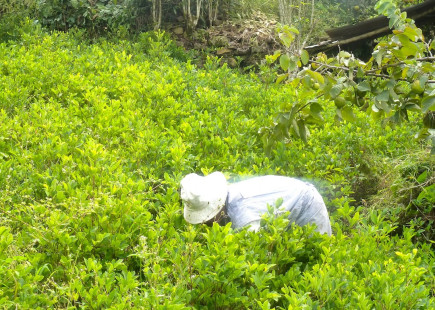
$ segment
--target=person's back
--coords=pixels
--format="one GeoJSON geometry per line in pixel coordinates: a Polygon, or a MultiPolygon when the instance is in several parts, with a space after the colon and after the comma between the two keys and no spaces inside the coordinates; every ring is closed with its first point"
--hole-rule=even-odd
{"type": "Polygon", "coordinates": [[[331,227],[326,207],[320,195],[313,185],[293,178],[271,175],[266,176],[256,177],[228,185],[227,211],[232,221],[233,228],[239,228],[250,225],[253,230],[259,230],[261,216],[267,212],[268,205],[275,206],[278,199],[282,198],[282,203],[279,209],[283,212],[290,211],[289,221],[301,226],[311,223],[317,224],[317,231],[331,235],[331,227]]]}

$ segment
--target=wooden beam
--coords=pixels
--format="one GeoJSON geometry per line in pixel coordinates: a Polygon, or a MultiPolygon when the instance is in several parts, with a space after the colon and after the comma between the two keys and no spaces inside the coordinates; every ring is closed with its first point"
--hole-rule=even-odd
{"type": "MultiPolygon", "coordinates": [[[[388,18],[384,16],[379,16],[353,25],[349,25],[328,30],[325,31],[331,39],[327,41],[319,43],[319,44],[306,47],[307,52],[318,52],[327,50],[331,48],[370,39],[374,39],[392,32],[390,31],[388,18]]],[[[435,0],[428,0],[420,4],[404,9],[403,11],[407,12],[407,17],[414,19],[418,23],[426,23],[430,22],[435,24],[435,0]]]]}

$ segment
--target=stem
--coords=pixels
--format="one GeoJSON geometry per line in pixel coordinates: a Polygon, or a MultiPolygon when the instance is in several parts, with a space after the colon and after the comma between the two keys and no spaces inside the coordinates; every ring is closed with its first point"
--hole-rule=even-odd
{"type": "MultiPolygon", "coordinates": [[[[304,108],[313,103],[314,102],[309,102],[307,103],[297,110],[295,114],[296,114],[303,110],[304,108]]],[[[322,94],[320,94],[315,97],[316,99],[322,96],[322,94]]]]}

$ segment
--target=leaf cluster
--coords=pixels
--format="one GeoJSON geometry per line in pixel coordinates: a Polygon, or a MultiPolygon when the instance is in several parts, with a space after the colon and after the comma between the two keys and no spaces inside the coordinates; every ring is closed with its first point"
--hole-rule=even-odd
{"type": "MultiPolygon", "coordinates": [[[[300,97],[305,98],[311,97],[315,99],[304,100],[294,105],[290,113],[284,112],[278,124],[282,129],[276,128],[272,130],[280,130],[307,141],[308,124],[322,125],[323,121],[320,112],[324,109],[318,102],[317,98],[321,97],[325,99],[334,101],[336,108],[336,120],[350,122],[355,121],[355,109],[361,109],[371,115],[374,119],[391,121],[396,124],[409,120],[409,115],[414,112],[421,113],[425,128],[418,133],[419,137],[430,137],[433,130],[433,114],[435,110],[435,67],[432,53],[435,48],[434,41],[425,41],[421,30],[415,26],[414,22],[406,17],[406,13],[402,12],[389,0],[383,0],[378,2],[376,7],[379,13],[385,14],[389,20],[389,27],[393,29],[393,34],[389,37],[380,41],[375,48],[371,59],[366,63],[356,58],[351,54],[345,51],[341,51],[334,57],[328,57],[322,52],[310,60],[306,51],[299,51],[291,54],[288,50],[283,53],[278,51],[275,55],[275,59],[279,58],[280,66],[284,73],[278,76],[276,83],[288,80],[296,87],[301,86],[304,94],[313,94],[300,97]],[[308,113],[301,113],[305,109],[308,113]]],[[[296,29],[286,28],[280,30],[280,37],[284,46],[288,48],[293,42],[296,29]]]]}

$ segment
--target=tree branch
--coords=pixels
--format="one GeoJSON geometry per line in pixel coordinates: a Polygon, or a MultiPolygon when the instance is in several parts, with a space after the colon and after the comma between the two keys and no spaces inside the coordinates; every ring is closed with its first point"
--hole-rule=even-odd
{"type": "MultiPolygon", "coordinates": [[[[405,64],[405,62],[403,61],[400,62],[392,64],[388,64],[377,69],[373,69],[365,72],[368,73],[373,73],[377,71],[381,71],[385,69],[386,68],[392,67],[396,67],[400,65],[405,64]]],[[[435,57],[424,57],[422,58],[418,58],[414,60],[421,62],[422,61],[435,61],[435,57]]]]}
{"type": "MultiPolygon", "coordinates": [[[[310,60],[309,63],[317,64],[317,65],[332,69],[340,69],[346,71],[352,71],[349,68],[340,66],[334,66],[315,61],[310,60]]],[[[383,78],[391,78],[391,76],[384,74],[376,74],[375,72],[382,70],[380,69],[382,68],[375,70],[364,71],[364,75],[369,76],[371,76],[383,78]]],[[[431,60],[435,60],[435,57],[424,57],[426,58],[421,58],[417,59],[418,61],[431,60]]],[[[390,67],[396,66],[400,65],[400,63],[396,63],[389,66],[390,67]]],[[[429,80],[425,83],[435,83],[435,80],[429,80]]],[[[353,68],[353,72],[356,73],[359,71],[354,69],[353,68]]],[[[406,79],[397,79],[401,81],[406,81],[406,79]]]]}

